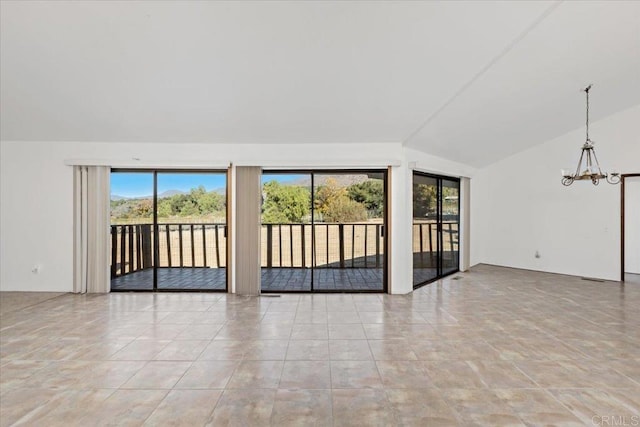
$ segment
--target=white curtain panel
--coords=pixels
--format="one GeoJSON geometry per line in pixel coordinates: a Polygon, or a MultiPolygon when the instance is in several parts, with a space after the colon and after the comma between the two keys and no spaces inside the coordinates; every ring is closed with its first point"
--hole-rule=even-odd
{"type": "Polygon", "coordinates": [[[73,289],[75,293],[105,293],[110,291],[109,248],[110,202],[109,198],[110,186],[110,168],[106,166],[75,166],[74,171],[74,285],[73,289]]]}

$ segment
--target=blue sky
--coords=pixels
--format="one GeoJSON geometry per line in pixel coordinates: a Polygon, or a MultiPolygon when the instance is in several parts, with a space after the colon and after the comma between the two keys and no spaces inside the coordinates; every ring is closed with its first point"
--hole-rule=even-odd
{"type": "MultiPolygon", "coordinates": [[[[226,186],[226,175],[218,173],[158,173],[158,192],[159,194],[169,190],[177,190],[187,192],[191,189],[203,185],[207,191],[218,190],[226,186]]],[[[153,173],[147,172],[115,172],[111,174],[111,195],[116,195],[124,197],[134,197],[151,196],[153,193],[153,173]]]]}
{"type": "MultiPolygon", "coordinates": [[[[158,173],[158,193],[160,194],[169,190],[176,190],[187,192],[191,189],[203,185],[207,191],[218,190],[226,186],[226,174],[216,173],[158,173]]],[[[151,196],[153,193],[153,172],[113,172],[111,175],[111,195],[115,195],[123,197],[136,197],[151,196]]],[[[262,180],[263,183],[273,180],[284,182],[295,180],[307,175],[294,174],[264,174],[262,180]]]]}
{"type": "Polygon", "coordinates": [[[277,181],[282,183],[296,180],[310,176],[307,174],[276,174],[266,173],[262,175],[262,184],[271,181],[277,181]]]}

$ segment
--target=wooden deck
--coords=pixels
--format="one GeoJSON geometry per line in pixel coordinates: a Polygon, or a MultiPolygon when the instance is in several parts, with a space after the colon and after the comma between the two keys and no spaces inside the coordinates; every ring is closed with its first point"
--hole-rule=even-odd
{"type": "MultiPolygon", "coordinates": [[[[325,291],[383,291],[383,270],[372,268],[349,268],[343,269],[323,268],[314,270],[314,289],[325,291]]],[[[226,269],[220,268],[181,268],[177,267],[171,268],[158,268],[158,290],[167,290],[226,291],[226,269]]],[[[262,268],[262,291],[311,291],[311,269],[293,268],[262,268]]],[[[153,290],[153,268],[134,272],[112,279],[110,288],[117,291],[128,290],[153,290]]]]}

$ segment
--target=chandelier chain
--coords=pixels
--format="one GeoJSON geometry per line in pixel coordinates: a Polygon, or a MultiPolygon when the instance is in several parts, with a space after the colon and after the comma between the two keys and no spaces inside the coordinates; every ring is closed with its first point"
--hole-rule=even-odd
{"type": "Polygon", "coordinates": [[[589,86],[585,88],[586,96],[586,141],[590,143],[589,134],[589,92],[592,86],[593,85],[589,85],[589,86]]]}

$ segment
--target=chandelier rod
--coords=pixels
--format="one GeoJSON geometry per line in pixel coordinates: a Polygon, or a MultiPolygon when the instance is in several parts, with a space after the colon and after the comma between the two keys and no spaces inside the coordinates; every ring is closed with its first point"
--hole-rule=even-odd
{"type": "Polygon", "coordinates": [[[589,134],[589,92],[592,86],[592,83],[583,90],[586,92],[586,141],[590,143],[589,134]]]}

